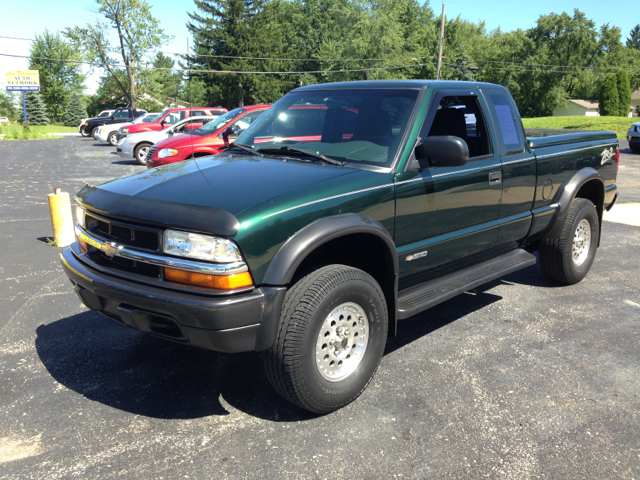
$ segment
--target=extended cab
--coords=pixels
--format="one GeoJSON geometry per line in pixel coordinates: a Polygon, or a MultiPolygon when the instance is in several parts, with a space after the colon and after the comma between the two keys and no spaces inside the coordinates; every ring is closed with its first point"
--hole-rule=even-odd
{"type": "Polygon", "coordinates": [[[247,128],[226,151],[215,156],[172,164],[96,186],[85,186],[77,195],[77,242],[61,253],[62,265],[83,304],[133,329],[177,342],[222,352],[263,351],[267,375],[274,388],[286,399],[312,412],[327,413],[353,401],[371,381],[383,354],[387,337],[397,334],[398,322],[477,286],[537,263],[531,252],[538,250],[543,275],[558,284],[575,284],[587,275],[599,246],[603,212],[613,206],[617,197],[618,141],[614,132],[537,133],[527,137],[510,93],[499,85],[468,82],[422,81],[385,81],[324,84],[302,87],[287,94],[247,128]]]}
{"type": "Polygon", "coordinates": [[[136,118],[147,113],[146,110],[135,109],[128,107],[117,108],[109,117],[95,118],[89,119],[84,122],[84,131],[89,133],[94,138],[99,126],[120,123],[125,123],[133,121],[136,118]]]}

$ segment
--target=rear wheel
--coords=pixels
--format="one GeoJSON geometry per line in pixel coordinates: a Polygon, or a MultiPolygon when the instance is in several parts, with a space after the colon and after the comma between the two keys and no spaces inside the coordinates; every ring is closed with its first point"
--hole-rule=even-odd
{"type": "Polygon", "coordinates": [[[114,132],[109,133],[107,140],[108,143],[112,146],[117,146],[118,141],[117,138],[117,132],[114,131],[114,132]]]}
{"type": "Polygon", "coordinates": [[[559,283],[568,285],[578,283],[586,276],[594,261],[599,239],[599,219],[597,209],[591,201],[581,198],[575,198],[570,208],[561,235],[557,238],[546,238],[541,241],[539,250],[542,272],[548,278],[559,283]]]}
{"type": "Polygon", "coordinates": [[[147,161],[146,157],[152,144],[144,143],[143,144],[139,144],[135,146],[134,152],[134,156],[137,162],[142,165],[146,165],[147,161]]]}
{"type": "Polygon", "coordinates": [[[287,293],[281,315],[279,330],[275,344],[264,355],[266,371],[270,382],[277,392],[286,399],[309,411],[317,413],[329,413],[355,400],[368,385],[377,369],[385,347],[388,323],[386,302],[383,293],[375,280],[364,271],[342,265],[331,265],[319,269],[301,279],[287,293]]]}

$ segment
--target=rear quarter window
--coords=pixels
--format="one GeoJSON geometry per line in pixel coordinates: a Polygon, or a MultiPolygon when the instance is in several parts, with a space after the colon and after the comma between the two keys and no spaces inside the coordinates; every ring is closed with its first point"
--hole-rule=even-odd
{"type": "Polygon", "coordinates": [[[491,89],[481,89],[483,95],[487,103],[492,120],[497,134],[501,157],[504,157],[517,154],[524,152],[524,131],[516,108],[510,96],[501,90],[491,89]]]}

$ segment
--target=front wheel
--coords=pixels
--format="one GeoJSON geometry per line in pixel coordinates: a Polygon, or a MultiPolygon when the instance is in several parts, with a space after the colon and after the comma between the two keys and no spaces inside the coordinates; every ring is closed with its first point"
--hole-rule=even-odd
{"type": "Polygon", "coordinates": [[[387,305],[381,288],[371,276],[362,270],[342,265],[331,265],[316,270],[300,280],[287,292],[281,315],[279,330],[275,344],[264,355],[266,372],[270,382],[277,392],[286,399],[311,412],[324,414],[338,409],[356,399],[370,383],[379,365],[386,343],[388,323],[387,305]]]}
{"type": "Polygon", "coordinates": [[[113,132],[109,133],[107,140],[110,145],[113,146],[117,146],[118,141],[117,138],[117,134],[116,132],[113,132]]]}
{"type": "Polygon", "coordinates": [[[134,150],[134,156],[137,162],[141,165],[147,165],[147,157],[151,144],[137,144],[134,150]]]}
{"type": "Polygon", "coordinates": [[[80,130],[81,135],[84,137],[86,137],[90,135],[86,132],[85,127],[82,127],[80,130]]]}
{"type": "Polygon", "coordinates": [[[596,208],[591,201],[581,198],[576,198],[571,205],[560,236],[556,238],[546,238],[541,241],[539,250],[542,272],[548,279],[567,285],[575,284],[581,281],[588,273],[594,260],[599,240],[599,216],[596,208]]]}

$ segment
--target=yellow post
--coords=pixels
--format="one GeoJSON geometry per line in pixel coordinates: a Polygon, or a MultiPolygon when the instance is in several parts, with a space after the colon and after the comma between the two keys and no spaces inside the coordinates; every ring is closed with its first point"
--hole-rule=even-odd
{"type": "Polygon", "coordinates": [[[48,195],[48,199],[53,230],[54,238],[56,242],[57,246],[64,247],[68,246],[75,241],[73,216],[72,215],[69,192],[61,192],[61,188],[55,188],[54,193],[48,195]]]}

